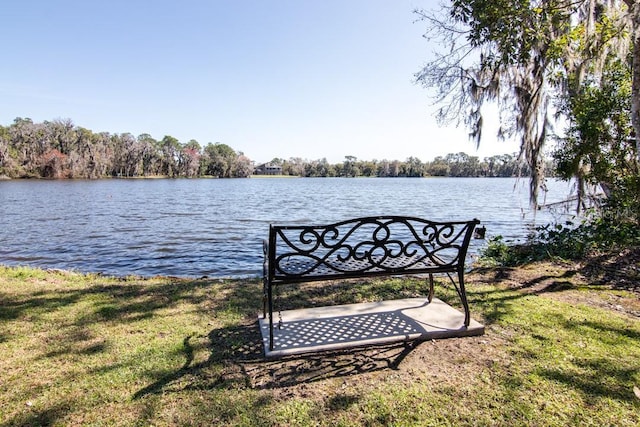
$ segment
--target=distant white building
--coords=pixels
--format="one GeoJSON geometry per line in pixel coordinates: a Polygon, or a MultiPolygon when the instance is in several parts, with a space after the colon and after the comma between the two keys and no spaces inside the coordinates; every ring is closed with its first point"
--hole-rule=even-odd
{"type": "Polygon", "coordinates": [[[257,175],[281,175],[282,173],[282,167],[280,166],[275,165],[271,163],[266,163],[258,165],[254,169],[254,174],[257,175]]]}

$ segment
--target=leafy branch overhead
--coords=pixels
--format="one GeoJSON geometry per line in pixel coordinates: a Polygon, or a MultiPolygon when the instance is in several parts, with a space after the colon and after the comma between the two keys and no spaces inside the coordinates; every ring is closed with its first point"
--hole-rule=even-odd
{"type": "MultiPolygon", "coordinates": [[[[617,191],[609,175],[589,176],[589,156],[600,151],[618,151],[626,169],[637,177],[638,173],[640,122],[640,3],[632,0],[537,0],[454,0],[435,11],[417,10],[416,14],[426,25],[425,37],[441,48],[420,72],[415,75],[417,81],[430,90],[439,108],[438,118],[441,122],[463,124],[469,129],[470,136],[478,145],[482,141],[483,109],[487,104],[498,104],[500,120],[498,138],[520,138],[520,155],[531,170],[531,197],[534,202],[544,178],[543,159],[549,140],[557,143],[561,152],[573,158],[574,169],[571,174],[581,179],[587,178],[602,184],[607,191],[617,191]],[[618,135],[613,139],[604,131],[588,151],[572,148],[587,139],[581,118],[585,108],[595,108],[585,104],[585,93],[611,84],[611,70],[617,67],[622,70],[630,91],[614,93],[619,102],[600,115],[601,122],[607,124],[622,112],[629,118],[618,131],[618,135]]],[[[607,164],[611,168],[619,166],[619,162],[607,164]]]]}

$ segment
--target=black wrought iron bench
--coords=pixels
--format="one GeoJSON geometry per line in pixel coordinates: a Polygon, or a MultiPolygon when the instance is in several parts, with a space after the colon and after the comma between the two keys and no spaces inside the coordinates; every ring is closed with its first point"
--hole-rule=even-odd
{"type": "Polygon", "coordinates": [[[352,219],[325,225],[271,225],[268,239],[264,243],[263,288],[263,317],[269,319],[269,350],[274,350],[274,287],[280,285],[315,281],[383,276],[418,275],[428,274],[429,284],[428,302],[432,302],[434,294],[433,274],[443,273],[449,277],[459,296],[464,312],[464,326],[469,327],[470,315],[464,283],[465,258],[474,229],[479,223],[478,219],[462,222],[437,222],[414,217],[394,216],[377,216],[352,219]]]}

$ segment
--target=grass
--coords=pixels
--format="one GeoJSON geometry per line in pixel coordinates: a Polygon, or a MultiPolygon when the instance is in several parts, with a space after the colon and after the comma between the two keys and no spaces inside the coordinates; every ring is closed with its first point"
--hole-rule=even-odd
{"type": "MultiPolygon", "coordinates": [[[[604,301],[612,292],[572,283],[551,295],[527,292],[469,276],[468,289],[473,317],[487,324],[485,336],[397,345],[291,358],[279,361],[264,361],[255,317],[261,306],[260,281],[162,278],[114,278],[57,271],[0,267],[0,425],[142,425],[349,426],[356,425],[485,426],[537,425],[634,426],[640,424],[640,399],[634,395],[634,386],[640,386],[640,318],[564,296],[587,294],[604,301]]],[[[372,300],[425,293],[423,282],[396,279],[383,282],[294,286],[282,290],[278,299],[282,307],[372,300]]],[[[437,297],[455,303],[455,292],[438,287],[437,297]]]]}

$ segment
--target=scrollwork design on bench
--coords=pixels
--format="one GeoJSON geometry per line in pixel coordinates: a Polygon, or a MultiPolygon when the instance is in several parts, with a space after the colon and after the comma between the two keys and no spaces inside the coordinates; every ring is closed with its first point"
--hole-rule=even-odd
{"type": "Polygon", "coordinates": [[[333,275],[354,274],[370,272],[387,273],[402,271],[452,267],[458,262],[463,241],[462,236],[467,232],[467,223],[439,223],[416,218],[396,217],[379,218],[373,217],[347,221],[327,226],[275,227],[277,250],[278,254],[275,259],[275,276],[333,275]]]}

